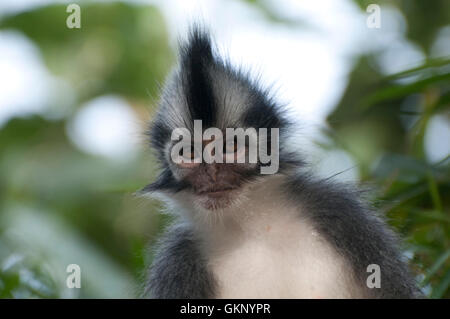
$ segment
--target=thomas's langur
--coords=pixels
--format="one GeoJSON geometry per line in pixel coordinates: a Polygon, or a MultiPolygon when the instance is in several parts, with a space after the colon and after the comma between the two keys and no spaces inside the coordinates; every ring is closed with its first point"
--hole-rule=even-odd
{"type": "Polygon", "coordinates": [[[401,254],[396,237],[383,220],[363,200],[356,189],[342,184],[317,178],[306,172],[301,150],[296,149],[288,138],[294,137],[296,128],[267,89],[263,89],[248,73],[230,65],[229,61],[218,55],[208,32],[200,27],[193,27],[180,47],[179,63],[168,79],[161,95],[160,107],[149,129],[150,142],[157,154],[162,170],[156,181],[142,189],[143,193],[157,196],[165,201],[168,211],[177,217],[160,240],[149,272],[144,296],[152,298],[413,298],[422,296],[401,254]],[[374,284],[370,274],[379,275],[374,284]],[[204,157],[214,157],[214,162],[204,157]]]}

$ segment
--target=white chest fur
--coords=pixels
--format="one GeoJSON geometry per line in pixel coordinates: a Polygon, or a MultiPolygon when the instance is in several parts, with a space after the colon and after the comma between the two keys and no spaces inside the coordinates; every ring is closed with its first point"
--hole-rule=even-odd
{"type": "Polygon", "coordinates": [[[299,220],[282,223],[274,223],[261,226],[261,232],[236,238],[234,243],[229,243],[221,247],[216,247],[216,252],[211,259],[210,266],[218,285],[217,298],[344,298],[355,297],[355,292],[348,274],[349,270],[343,259],[307,225],[303,224],[299,220]]]}
{"type": "Polygon", "coordinates": [[[238,227],[229,226],[214,231],[214,239],[207,244],[209,266],[217,282],[217,298],[350,298],[361,297],[351,275],[350,269],[344,258],[335,251],[314,229],[307,219],[302,218],[298,207],[277,204],[274,199],[267,198],[262,201],[260,196],[260,204],[252,210],[249,206],[236,214],[246,215],[237,223],[238,227]]]}

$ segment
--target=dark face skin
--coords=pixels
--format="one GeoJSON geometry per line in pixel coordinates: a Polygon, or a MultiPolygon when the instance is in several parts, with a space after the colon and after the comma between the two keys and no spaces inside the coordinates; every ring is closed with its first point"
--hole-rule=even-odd
{"type": "MultiPolygon", "coordinates": [[[[203,160],[202,163],[185,163],[173,164],[177,167],[180,178],[189,185],[189,191],[195,195],[202,207],[211,210],[225,208],[232,204],[233,199],[236,197],[238,192],[247,180],[248,176],[255,171],[255,165],[244,163],[207,163],[203,160]]],[[[240,149],[236,145],[233,149],[224,149],[224,156],[231,156],[236,159],[238,152],[247,152],[247,148],[240,149]]],[[[213,140],[203,140],[203,150],[213,140]]],[[[182,155],[186,158],[193,159],[195,155],[191,154],[182,155]]]]}

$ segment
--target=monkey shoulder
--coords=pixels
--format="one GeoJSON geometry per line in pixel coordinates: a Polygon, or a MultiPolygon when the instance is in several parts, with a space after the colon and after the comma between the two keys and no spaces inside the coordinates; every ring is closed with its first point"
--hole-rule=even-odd
{"type": "Polygon", "coordinates": [[[206,266],[206,261],[199,248],[200,246],[192,228],[190,226],[180,223],[176,223],[168,227],[156,246],[157,247],[154,255],[154,259],[149,269],[149,272],[145,296],[152,298],[207,298],[211,296],[213,292],[213,279],[206,266]]]}
{"type": "Polygon", "coordinates": [[[316,229],[331,245],[336,251],[347,259],[353,271],[354,276],[366,290],[366,296],[380,298],[403,298],[422,297],[422,294],[418,288],[405,260],[400,248],[400,241],[396,234],[388,225],[380,214],[374,209],[366,198],[367,190],[362,190],[352,185],[326,180],[315,179],[309,176],[293,176],[286,183],[287,192],[292,200],[296,201],[302,212],[312,223],[316,229]],[[369,265],[380,265],[382,282],[381,289],[368,289],[366,283],[369,265]]]}

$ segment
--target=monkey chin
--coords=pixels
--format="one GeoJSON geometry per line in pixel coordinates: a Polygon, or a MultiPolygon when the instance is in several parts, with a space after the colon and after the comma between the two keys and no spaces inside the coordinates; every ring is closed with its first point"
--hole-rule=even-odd
{"type": "Polygon", "coordinates": [[[210,211],[221,210],[231,207],[233,205],[236,195],[234,190],[225,190],[223,191],[219,191],[206,193],[199,196],[198,201],[201,206],[205,209],[210,211]]]}

